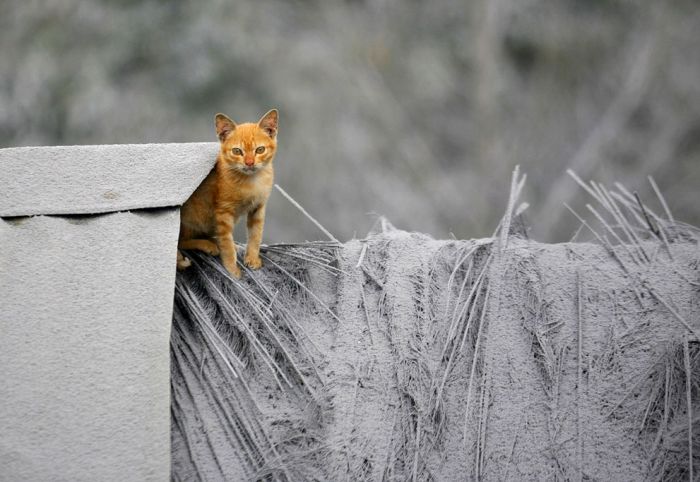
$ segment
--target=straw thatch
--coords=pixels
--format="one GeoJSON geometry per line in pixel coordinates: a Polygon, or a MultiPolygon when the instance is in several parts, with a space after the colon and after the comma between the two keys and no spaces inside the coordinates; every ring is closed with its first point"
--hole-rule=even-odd
{"type": "Polygon", "coordinates": [[[698,455],[700,334],[698,295],[700,280],[697,230],[676,222],[669,214],[658,215],[620,185],[614,193],[597,184],[582,184],[599,203],[588,207],[599,228],[582,218],[582,231],[592,232],[595,241],[547,245],[513,234],[523,207],[516,204],[524,180],[515,173],[506,214],[492,239],[438,241],[424,235],[395,230],[383,219],[367,238],[342,244],[332,242],[269,246],[263,250],[265,268],[231,280],[216,258],[193,253],[193,268],[179,275],[176,286],[172,341],[173,479],[178,480],[465,480],[565,480],[574,479],[632,480],[692,478],[698,455]]]}

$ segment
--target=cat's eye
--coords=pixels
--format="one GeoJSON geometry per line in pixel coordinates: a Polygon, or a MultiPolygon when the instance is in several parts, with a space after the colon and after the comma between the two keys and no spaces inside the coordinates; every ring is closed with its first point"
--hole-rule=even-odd
{"type": "Polygon", "coordinates": [[[232,149],[232,153],[239,156],[243,155],[243,151],[239,148],[238,149],[237,147],[232,149]]]}
{"type": "Polygon", "coordinates": [[[260,146],[255,149],[256,154],[261,154],[265,151],[265,147],[263,146],[260,146]]]}

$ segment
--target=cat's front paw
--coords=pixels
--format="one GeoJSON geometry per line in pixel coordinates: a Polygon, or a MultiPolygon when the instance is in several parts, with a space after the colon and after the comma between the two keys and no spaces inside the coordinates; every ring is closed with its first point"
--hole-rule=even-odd
{"type": "Polygon", "coordinates": [[[231,260],[233,261],[224,261],[224,266],[231,275],[233,277],[237,279],[241,279],[241,273],[240,269],[237,265],[235,260],[231,260]]]}
{"type": "Polygon", "coordinates": [[[252,256],[247,253],[246,252],[245,260],[245,264],[250,268],[256,270],[262,267],[262,261],[259,255],[252,256]]]}

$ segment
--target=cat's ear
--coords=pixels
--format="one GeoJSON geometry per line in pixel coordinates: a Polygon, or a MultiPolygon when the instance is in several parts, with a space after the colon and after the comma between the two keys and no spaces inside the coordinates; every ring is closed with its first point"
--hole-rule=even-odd
{"type": "Polygon", "coordinates": [[[222,113],[218,113],[215,117],[215,121],[216,131],[218,138],[222,143],[226,138],[236,127],[236,123],[222,113]]]}
{"type": "Polygon", "coordinates": [[[274,139],[276,137],[278,129],[278,112],[276,109],[272,109],[263,116],[259,121],[258,126],[266,132],[270,137],[274,139]]]}

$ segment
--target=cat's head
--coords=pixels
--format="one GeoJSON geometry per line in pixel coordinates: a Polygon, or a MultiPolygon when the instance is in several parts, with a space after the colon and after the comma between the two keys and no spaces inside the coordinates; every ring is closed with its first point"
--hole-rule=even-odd
{"type": "Polygon", "coordinates": [[[275,108],[266,113],[257,123],[249,123],[237,124],[225,115],[220,113],[215,115],[215,123],[217,135],[221,143],[221,149],[219,158],[228,168],[244,174],[250,175],[254,174],[270,164],[274,157],[277,145],[278,112],[275,108]]]}

